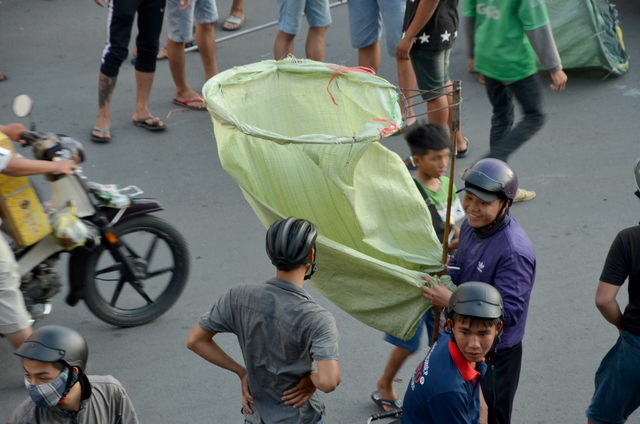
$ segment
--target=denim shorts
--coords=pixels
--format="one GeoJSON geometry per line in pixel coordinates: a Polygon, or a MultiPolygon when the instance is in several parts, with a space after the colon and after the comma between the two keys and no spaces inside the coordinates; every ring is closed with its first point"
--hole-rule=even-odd
{"type": "Polygon", "coordinates": [[[170,40],[179,43],[185,43],[189,41],[193,38],[193,24],[208,24],[218,21],[218,14],[215,0],[192,0],[191,5],[186,9],[182,11],[179,10],[180,0],[167,0],[166,11],[168,26],[168,36],[170,40]]]}
{"type": "Polygon", "coordinates": [[[586,412],[586,416],[591,420],[599,424],[622,424],[640,405],[640,337],[623,330],[616,343],[603,359],[595,376],[595,391],[590,405],[586,412]]]}
{"type": "Polygon", "coordinates": [[[438,89],[436,93],[424,93],[421,97],[425,100],[429,100],[442,96],[437,93],[445,93],[445,88],[442,88],[449,79],[449,61],[451,49],[439,51],[414,50],[413,48],[410,52],[410,58],[416,77],[418,88],[421,90],[433,90],[438,89]]]}
{"type": "Polygon", "coordinates": [[[325,27],[332,23],[329,5],[329,0],[278,0],[279,17],[278,22],[280,30],[285,33],[294,35],[298,33],[301,25],[303,12],[305,16],[310,27],[325,27]]]}
{"type": "MultiPolygon", "coordinates": [[[[431,340],[433,333],[435,314],[431,309],[424,314],[421,324],[418,327],[413,337],[408,340],[403,340],[387,333],[383,336],[384,340],[395,346],[413,353],[419,349],[422,335],[425,325],[427,329],[427,336],[429,341],[429,345],[431,345],[431,340]]],[[[444,333],[440,332],[440,336],[444,333]]]]}
{"type": "Polygon", "coordinates": [[[384,25],[387,50],[390,56],[396,57],[396,49],[402,37],[402,30],[406,4],[405,0],[348,0],[348,4],[350,35],[352,47],[358,49],[370,46],[381,39],[384,25]]]}

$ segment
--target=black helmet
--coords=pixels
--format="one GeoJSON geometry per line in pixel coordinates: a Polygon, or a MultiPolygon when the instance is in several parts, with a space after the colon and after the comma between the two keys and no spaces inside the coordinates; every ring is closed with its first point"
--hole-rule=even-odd
{"type": "Polygon", "coordinates": [[[487,158],[479,161],[469,168],[464,171],[462,179],[465,183],[465,187],[456,192],[467,191],[472,193],[487,203],[500,199],[507,199],[512,202],[516,195],[518,188],[518,180],[517,176],[511,167],[506,163],[500,160],[491,158],[487,158]]]}
{"type": "MultiPolygon", "coordinates": [[[[266,247],[267,253],[272,263],[278,270],[289,271],[297,268],[304,263],[309,263],[312,269],[311,274],[315,273],[315,262],[307,259],[308,255],[315,246],[315,241],[318,234],[318,230],[316,226],[307,220],[290,217],[286,219],[281,219],[272,224],[267,231],[266,238],[266,247]]],[[[309,275],[304,278],[307,279],[312,275],[309,275]]]]}
{"type": "Polygon", "coordinates": [[[77,331],[63,326],[53,325],[48,325],[35,330],[31,336],[16,350],[15,355],[25,358],[50,363],[60,362],[71,367],[77,367],[81,370],[79,374],[81,377],[86,369],[88,357],[88,347],[86,341],[77,331]]]}
{"type": "Polygon", "coordinates": [[[450,315],[454,311],[456,314],[471,317],[491,319],[503,317],[504,311],[503,301],[501,296],[497,289],[488,284],[480,282],[469,282],[459,285],[453,292],[450,298],[447,310],[450,315]]]}

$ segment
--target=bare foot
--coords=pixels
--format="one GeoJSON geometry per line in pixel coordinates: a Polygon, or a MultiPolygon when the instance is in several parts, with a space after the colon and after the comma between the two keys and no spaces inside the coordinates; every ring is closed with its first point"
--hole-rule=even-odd
{"type": "Polygon", "coordinates": [[[181,102],[188,104],[188,109],[195,109],[200,110],[205,108],[204,102],[195,99],[202,99],[202,96],[191,89],[189,91],[181,92],[180,93],[176,92],[176,99],[181,102]]]}
{"type": "Polygon", "coordinates": [[[146,113],[137,113],[139,112],[134,113],[132,119],[135,121],[139,121],[143,119],[144,118],[148,118],[143,121],[149,126],[156,127],[161,128],[159,127],[164,127],[164,123],[161,121],[159,117],[154,117],[151,113],[147,111],[146,113]]]}
{"type": "MultiPolygon", "coordinates": [[[[398,399],[398,397],[393,387],[393,383],[390,387],[383,387],[381,384],[380,379],[377,383],[377,387],[380,394],[380,398],[385,400],[394,401],[398,399]]],[[[384,411],[390,411],[396,409],[391,406],[384,406],[384,411]]]]}

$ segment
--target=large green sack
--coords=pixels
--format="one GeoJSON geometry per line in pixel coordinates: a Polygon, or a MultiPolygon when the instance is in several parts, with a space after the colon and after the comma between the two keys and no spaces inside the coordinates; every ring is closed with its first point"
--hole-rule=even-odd
{"type": "Polygon", "coordinates": [[[433,229],[428,210],[401,158],[379,143],[380,137],[396,132],[401,123],[398,95],[394,86],[379,77],[318,62],[290,58],[280,61],[265,61],[228,70],[209,80],[203,89],[206,105],[212,117],[221,164],[240,186],[246,198],[266,228],[277,219],[293,216],[310,220],[318,226],[317,255],[318,271],[310,281],[317,290],[340,308],[367,325],[405,339],[413,335],[430,303],[422,296],[423,272],[435,273],[441,270],[442,249],[433,229]]]}
{"type": "MultiPolygon", "coordinates": [[[[628,56],[624,49],[621,29],[618,24],[618,12],[609,0],[565,0],[551,2],[547,0],[546,5],[551,23],[553,34],[563,65],[564,69],[581,68],[603,68],[615,75],[622,75],[628,68],[628,56]]],[[[539,61],[538,68],[544,69],[539,61]]]]}

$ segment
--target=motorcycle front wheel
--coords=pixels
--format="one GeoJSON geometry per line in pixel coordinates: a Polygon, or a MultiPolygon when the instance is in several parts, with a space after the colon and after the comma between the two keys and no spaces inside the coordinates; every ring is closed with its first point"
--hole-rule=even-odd
{"type": "Polygon", "coordinates": [[[151,216],[144,216],[131,219],[115,226],[113,232],[124,245],[121,250],[129,258],[139,277],[135,280],[126,277],[123,263],[116,261],[109,250],[103,244],[93,251],[87,263],[85,294],[85,301],[90,310],[100,319],[110,324],[121,327],[130,327],[145,324],[164,314],[178,299],[186,284],[190,266],[188,249],[185,241],[176,229],[161,219],[151,216]]]}

